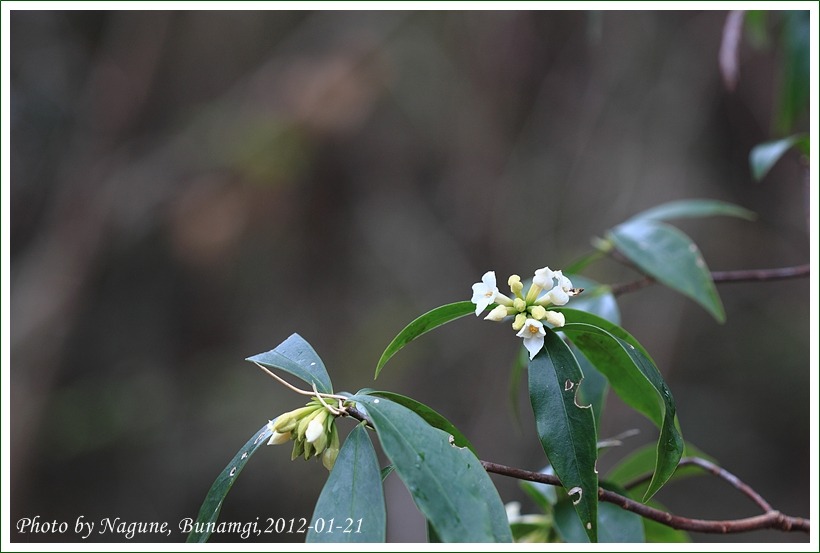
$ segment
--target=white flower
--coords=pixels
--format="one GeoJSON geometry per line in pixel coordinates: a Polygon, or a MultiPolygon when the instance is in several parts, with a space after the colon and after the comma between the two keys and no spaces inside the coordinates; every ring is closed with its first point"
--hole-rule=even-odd
{"type": "Polygon", "coordinates": [[[565,322],[565,318],[564,314],[559,312],[553,311],[547,311],[545,317],[547,322],[555,327],[560,327],[564,326],[565,322]]]}
{"type": "Polygon", "coordinates": [[[565,305],[569,300],[569,295],[560,286],[556,286],[548,293],[548,297],[551,303],[551,304],[559,306],[565,305]]]}
{"type": "Polygon", "coordinates": [[[531,361],[537,353],[542,349],[544,342],[544,338],[546,334],[542,323],[535,319],[528,318],[521,329],[516,336],[523,338],[524,346],[528,350],[531,361]]]}
{"type": "Polygon", "coordinates": [[[489,320],[497,322],[502,321],[508,314],[507,309],[504,305],[499,305],[489,312],[485,318],[485,320],[489,320]]]}
{"type": "Polygon", "coordinates": [[[305,439],[308,443],[312,443],[316,441],[320,436],[324,434],[324,417],[316,417],[310,421],[306,430],[305,435],[305,439]]]}
{"type": "Polygon", "coordinates": [[[491,304],[495,302],[496,295],[499,293],[496,283],[496,279],[494,271],[487,271],[482,278],[482,282],[476,283],[472,286],[473,294],[471,301],[476,304],[475,314],[477,316],[491,304]]]}
{"type": "Polygon", "coordinates": [[[549,291],[548,296],[552,304],[560,306],[566,304],[569,300],[570,295],[574,295],[574,292],[571,281],[563,275],[561,271],[554,271],[554,277],[557,281],[557,285],[549,291]]]}
{"type": "MultiPolygon", "coordinates": [[[[553,281],[555,273],[547,267],[545,267],[535,271],[535,275],[533,279],[533,283],[543,289],[549,289],[553,287],[553,281]]],[[[557,271],[559,273],[561,272],[557,271]]]]}

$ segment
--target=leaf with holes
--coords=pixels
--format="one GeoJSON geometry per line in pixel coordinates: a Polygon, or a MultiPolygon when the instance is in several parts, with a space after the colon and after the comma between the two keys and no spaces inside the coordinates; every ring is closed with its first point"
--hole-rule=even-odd
{"type": "Polygon", "coordinates": [[[687,235],[676,228],[655,220],[631,220],[612,229],[606,234],[618,251],[635,264],[640,270],[667,286],[694,300],[710,313],[719,322],[723,322],[725,318],[724,309],[708,268],[698,248],[687,235]]]}
{"type": "Polygon", "coordinates": [[[553,330],[547,330],[542,350],[530,361],[528,371],[530,397],[535,417],[536,427],[543,448],[555,472],[573,500],[573,504],[591,542],[597,542],[597,500],[598,480],[595,466],[597,458],[597,436],[591,407],[578,405],[576,395],[584,376],[575,358],[567,345],[553,330]]]}
{"type": "Polygon", "coordinates": [[[389,344],[379,359],[375,373],[375,379],[390,358],[406,345],[423,334],[447,323],[475,312],[475,304],[469,301],[462,301],[438,307],[420,316],[406,326],[389,344]]]}
{"type": "Polygon", "coordinates": [[[734,204],[717,200],[707,199],[693,199],[668,202],[637,214],[627,221],[646,220],[664,220],[686,218],[697,218],[713,216],[729,216],[752,220],[756,218],[755,213],[734,204]]]}
{"type": "Polygon", "coordinates": [[[189,534],[186,541],[190,543],[200,543],[208,541],[211,534],[211,528],[218,518],[225,497],[250,458],[270,437],[272,432],[266,424],[245,444],[215,480],[206,497],[200,509],[193,528],[189,534]]]}
{"type": "MultiPolygon", "coordinates": [[[[598,524],[600,528],[599,535],[599,543],[641,543],[645,541],[644,527],[642,521],[642,517],[635,513],[623,509],[611,503],[603,502],[599,504],[598,524]]],[[[570,543],[585,543],[589,540],[572,508],[569,498],[564,498],[556,504],[554,511],[554,520],[557,531],[563,540],[570,543]]],[[[619,494],[623,491],[618,489],[611,489],[619,494]]],[[[607,486],[610,490],[613,486],[607,486]]]]}
{"type": "Polygon", "coordinates": [[[642,349],[605,329],[586,323],[570,322],[561,329],[608,380],[613,389],[626,403],[646,416],[661,430],[656,449],[654,475],[644,497],[644,502],[658,491],[674,472],[683,453],[683,441],[675,424],[675,405],[671,393],[654,363],[642,353],[642,349]]]}
{"type": "Polygon", "coordinates": [[[450,434],[431,426],[421,417],[410,409],[387,399],[359,393],[351,399],[364,407],[379,437],[383,451],[393,464],[398,475],[407,487],[415,503],[443,542],[510,542],[512,538],[504,506],[490,478],[478,459],[468,448],[450,444],[450,434]]]}
{"type": "Polygon", "coordinates": [[[299,335],[294,333],[273,350],[247,358],[247,361],[254,362],[269,368],[280,369],[297,377],[311,385],[315,383],[318,391],[322,393],[332,393],[332,383],[324,364],[310,344],[299,335]]]}
{"type": "Polygon", "coordinates": [[[339,452],[336,462],[320,495],[316,505],[306,539],[307,543],[353,543],[384,542],[386,537],[386,515],[381,473],[373,446],[362,423],[349,434],[339,452]]]}

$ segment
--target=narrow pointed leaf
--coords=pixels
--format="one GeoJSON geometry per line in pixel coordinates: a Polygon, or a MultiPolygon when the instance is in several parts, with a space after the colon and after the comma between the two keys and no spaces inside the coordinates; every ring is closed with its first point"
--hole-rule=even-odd
{"type": "Polygon", "coordinates": [[[421,417],[408,408],[385,398],[361,394],[352,397],[352,400],[365,407],[379,437],[383,451],[393,464],[397,473],[409,490],[418,508],[433,527],[437,536],[444,542],[510,542],[512,538],[503,504],[492,482],[476,456],[468,448],[450,445],[450,434],[431,426],[421,417]]]}
{"type": "Polygon", "coordinates": [[[756,217],[754,212],[733,204],[717,200],[705,199],[693,199],[669,202],[657,206],[631,217],[628,221],[645,220],[664,220],[686,218],[696,218],[714,216],[728,216],[737,217],[753,221],[756,217]]]}
{"type": "Polygon", "coordinates": [[[626,403],[646,416],[661,430],[657,444],[654,475],[644,497],[644,502],[657,492],[674,472],[683,453],[683,441],[675,424],[675,404],[669,389],[655,365],[639,348],[606,330],[590,324],[573,322],[567,324],[561,329],[596,367],[607,377],[613,389],[626,403]]]}
{"type": "Polygon", "coordinates": [[[608,231],[608,237],[620,252],[630,260],[645,273],[665,285],[696,301],[719,322],[723,322],[725,318],[724,309],[708,268],[698,248],[691,239],[678,229],[661,222],[652,220],[633,220],[620,225],[608,231]]]}
{"type": "Polygon", "coordinates": [[[444,431],[453,436],[453,442],[456,446],[469,448],[473,453],[477,455],[475,448],[465,436],[450,421],[428,406],[411,398],[396,393],[384,391],[369,391],[368,395],[383,397],[410,409],[423,418],[429,424],[434,427],[444,431]]]}
{"type": "Polygon", "coordinates": [[[530,361],[528,372],[530,397],[535,417],[536,427],[543,448],[556,474],[572,498],[577,514],[591,542],[597,542],[598,477],[595,468],[597,453],[595,424],[591,408],[577,403],[576,393],[582,384],[583,374],[569,348],[555,332],[547,330],[542,350],[530,361]]]}
{"type": "Polygon", "coordinates": [[[763,179],[784,154],[792,147],[797,146],[804,155],[808,156],[808,149],[809,139],[807,134],[797,134],[788,137],[759,144],[752,149],[749,156],[749,161],[752,173],[755,179],[759,181],[763,179]]]}
{"type": "Polygon", "coordinates": [[[311,385],[315,383],[318,391],[324,393],[332,393],[332,384],[324,364],[310,344],[299,335],[294,333],[273,350],[247,358],[247,361],[254,362],[269,368],[280,369],[297,377],[311,385]]]}
{"type": "MultiPolygon", "coordinates": [[[[626,486],[636,479],[654,471],[656,452],[656,447],[652,445],[647,445],[639,448],[619,461],[607,474],[606,481],[621,486],[626,486]]],[[[669,478],[669,482],[692,476],[707,475],[705,471],[695,466],[681,466],[676,469],[673,475],[669,478]]],[[[715,461],[711,458],[690,443],[684,443],[684,451],[683,456],[695,456],[706,460],[715,461]]],[[[629,487],[630,494],[641,497],[645,494],[649,481],[629,487]]]]}
{"type": "Polygon", "coordinates": [[[320,495],[316,505],[306,539],[307,543],[353,543],[384,542],[386,537],[386,515],[381,473],[375,451],[366,430],[363,425],[358,425],[348,436],[340,450],[336,462],[320,495]]]}
{"type": "Polygon", "coordinates": [[[423,334],[451,321],[475,312],[475,304],[469,301],[462,301],[438,307],[418,317],[404,328],[391,342],[380,357],[376,369],[374,378],[377,378],[382,369],[389,359],[407,344],[423,334]]]}
{"type": "MultiPolygon", "coordinates": [[[[599,532],[599,543],[642,543],[646,540],[641,515],[625,510],[614,504],[603,502],[599,504],[598,518],[599,532]]],[[[555,526],[564,541],[572,543],[584,543],[589,541],[578,518],[573,511],[569,498],[564,498],[555,505],[554,516],[555,526]]],[[[624,490],[612,489],[621,494],[624,490]]]]}
{"type": "Polygon", "coordinates": [[[262,446],[266,444],[272,433],[266,424],[244,445],[218,476],[207,494],[198,514],[193,530],[189,534],[186,541],[190,543],[202,543],[208,541],[212,531],[208,529],[217,520],[225,497],[252,455],[262,446]]]}

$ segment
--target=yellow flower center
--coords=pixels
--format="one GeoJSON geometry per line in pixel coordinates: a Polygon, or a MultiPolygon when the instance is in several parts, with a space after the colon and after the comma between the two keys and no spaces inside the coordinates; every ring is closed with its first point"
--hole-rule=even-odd
{"type": "Polygon", "coordinates": [[[529,332],[533,334],[538,334],[539,329],[536,325],[530,324],[528,328],[529,332]]]}

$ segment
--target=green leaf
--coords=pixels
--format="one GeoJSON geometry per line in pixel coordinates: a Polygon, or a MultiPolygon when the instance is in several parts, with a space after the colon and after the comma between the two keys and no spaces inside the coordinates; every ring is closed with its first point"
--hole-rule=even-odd
{"type": "Polygon", "coordinates": [[[388,399],[405,407],[411,410],[423,418],[430,425],[452,435],[456,446],[469,448],[473,453],[477,455],[475,448],[465,436],[451,423],[447,419],[431,408],[424,404],[406,396],[388,391],[368,391],[367,394],[388,399]]]}
{"type": "Polygon", "coordinates": [[[520,430],[521,424],[519,401],[519,386],[523,375],[529,361],[527,350],[522,347],[519,351],[514,360],[510,372],[508,387],[508,397],[514,420],[520,430]]]}
{"type": "Polygon", "coordinates": [[[615,324],[620,324],[620,314],[617,302],[609,287],[601,284],[591,279],[582,276],[574,275],[568,275],[575,288],[583,288],[584,292],[579,296],[572,298],[572,304],[574,309],[588,312],[605,319],[615,324]]]}
{"type": "Polygon", "coordinates": [[[382,468],[380,473],[381,475],[381,480],[384,481],[394,470],[394,465],[390,464],[382,468]]]}
{"type": "Polygon", "coordinates": [[[810,26],[808,10],[782,11],[783,21],[783,66],[779,99],[779,107],[776,128],[779,133],[786,133],[790,131],[801,116],[809,108],[810,90],[810,26]]]}
{"type": "MultiPolygon", "coordinates": [[[[634,480],[653,471],[656,457],[656,447],[652,445],[647,445],[637,449],[619,461],[607,474],[606,481],[624,487],[634,480]]],[[[696,466],[677,467],[669,482],[683,478],[708,474],[696,466]]],[[[683,456],[696,456],[708,460],[712,459],[690,443],[684,443],[684,449],[683,456]]],[[[640,498],[645,493],[648,485],[648,482],[630,488],[630,493],[640,498]]]]}
{"type": "Polygon", "coordinates": [[[751,150],[749,157],[750,168],[755,179],[759,181],[763,179],[784,154],[791,148],[796,146],[805,156],[808,156],[809,142],[809,137],[805,134],[796,134],[784,138],[763,143],[756,146],[751,150]]]}
{"type": "Polygon", "coordinates": [[[215,480],[204,500],[196,519],[194,529],[189,534],[186,541],[190,543],[206,543],[212,533],[208,528],[217,520],[225,497],[250,458],[261,446],[266,444],[272,433],[266,423],[239,451],[215,480]],[[203,530],[197,532],[197,527],[203,530]]]}
{"type": "Polygon", "coordinates": [[[570,348],[578,363],[584,376],[583,384],[578,391],[578,395],[579,403],[586,405],[591,405],[596,429],[601,429],[600,421],[609,387],[606,377],[599,371],[595,367],[574,344],[570,344],[570,348]]]}
{"type": "Polygon", "coordinates": [[[376,369],[374,378],[377,378],[380,372],[389,359],[407,344],[423,334],[449,322],[475,312],[475,304],[469,301],[461,301],[438,307],[418,317],[404,328],[389,344],[379,359],[376,369]]]}
{"type": "Polygon", "coordinates": [[[604,329],[587,323],[571,322],[560,328],[596,367],[607,377],[613,389],[626,403],[646,416],[660,429],[660,435],[657,443],[654,474],[644,498],[644,502],[658,491],[674,472],[683,453],[683,441],[675,424],[675,406],[671,393],[658,370],[650,359],[642,353],[642,349],[604,329]]]}
{"type": "Polygon", "coordinates": [[[363,423],[360,424],[349,434],[339,452],[336,462],[320,495],[316,505],[306,539],[307,543],[355,543],[384,542],[386,537],[386,514],[381,475],[375,451],[363,423]]]}
{"type": "Polygon", "coordinates": [[[726,319],[723,307],[709,270],[699,250],[692,240],[679,230],[664,223],[652,220],[634,220],[622,224],[610,230],[608,236],[618,250],[644,272],[669,287],[693,299],[703,307],[720,323],[726,319]]]}
{"type": "Polygon", "coordinates": [[[755,213],[734,204],[717,200],[705,199],[694,199],[669,202],[657,206],[631,217],[627,222],[641,220],[664,220],[684,218],[697,218],[713,216],[731,216],[751,220],[757,218],[755,213]]]}
{"type": "MultiPolygon", "coordinates": [[[[599,539],[600,543],[643,543],[645,539],[644,528],[641,517],[635,513],[623,509],[611,503],[601,502],[598,510],[599,539]]],[[[554,518],[556,529],[564,541],[572,543],[585,543],[589,540],[578,518],[573,511],[571,503],[567,497],[555,505],[554,518]]],[[[618,493],[623,493],[617,489],[612,489],[618,493]]]]}
{"type": "MultiPolygon", "coordinates": [[[[553,506],[557,501],[556,487],[551,485],[537,482],[524,481],[520,481],[519,485],[536,504],[546,513],[551,512],[553,506]]],[[[548,465],[540,471],[541,474],[554,475],[554,471],[550,465],[548,465]]]]}
{"type": "Polygon", "coordinates": [[[640,351],[651,360],[651,356],[637,340],[617,323],[606,319],[595,314],[573,308],[557,307],[552,307],[549,309],[563,313],[567,322],[576,323],[586,323],[600,328],[630,344],[640,351]]]}
{"type": "Polygon", "coordinates": [[[379,437],[383,451],[394,465],[396,472],[407,487],[417,506],[443,542],[510,542],[512,538],[504,506],[492,482],[476,456],[467,448],[449,444],[450,434],[431,426],[421,417],[409,409],[385,398],[360,394],[351,397],[360,407],[365,409],[379,437]]]}
{"type": "Polygon", "coordinates": [[[289,373],[312,385],[315,382],[318,392],[332,394],[332,384],[324,364],[312,347],[299,335],[294,333],[273,350],[247,358],[247,361],[254,362],[269,368],[279,369],[289,373]]]}
{"type": "Polygon", "coordinates": [[[581,491],[572,494],[578,516],[582,522],[591,541],[597,541],[597,500],[598,480],[595,466],[597,458],[596,433],[594,418],[590,408],[579,405],[576,401],[576,394],[584,376],[569,348],[554,331],[547,329],[543,348],[530,362],[528,371],[530,397],[535,417],[536,427],[543,448],[555,472],[568,492],[577,489],[581,491]]]}

